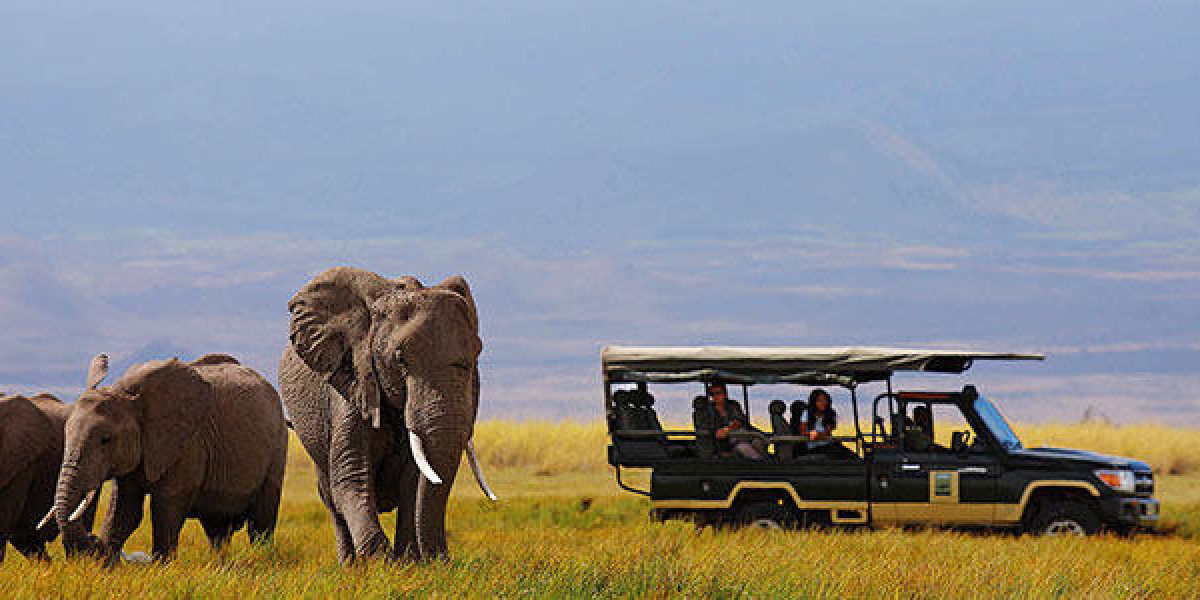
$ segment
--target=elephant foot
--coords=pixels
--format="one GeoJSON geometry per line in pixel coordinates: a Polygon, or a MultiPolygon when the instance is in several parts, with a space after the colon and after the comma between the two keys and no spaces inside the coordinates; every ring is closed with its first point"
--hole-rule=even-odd
{"type": "Polygon", "coordinates": [[[355,551],[357,558],[367,558],[386,557],[391,554],[391,547],[387,537],[382,532],[378,532],[362,542],[356,547],[355,551]]]}
{"type": "Polygon", "coordinates": [[[420,553],[415,541],[409,544],[398,544],[393,547],[389,555],[389,560],[396,562],[416,562],[420,560],[420,553]]]}

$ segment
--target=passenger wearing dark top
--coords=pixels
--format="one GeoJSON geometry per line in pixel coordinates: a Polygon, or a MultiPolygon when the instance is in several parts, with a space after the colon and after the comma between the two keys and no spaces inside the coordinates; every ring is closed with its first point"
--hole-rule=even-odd
{"type": "Polygon", "coordinates": [[[906,450],[914,451],[935,451],[944,449],[934,443],[932,416],[930,409],[926,406],[918,405],[913,408],[913,416],[911,424],[906,424],[905,439],[906,450]]]}
{"type": "Polygon", "coordinates": [[[715,435],[720,450],[727,452],[732,452],[742,457],[754,460],[762,460],[765,455],[765,448],[760,448],[761,444],[760,440],[730,439],[730,433],[734,431],[752,431],[744,412],[742,408],[735,402],[729,400],[725,383],[718,383],[707,384],[707,391],[715,412],[717,424],[715,435]]]}

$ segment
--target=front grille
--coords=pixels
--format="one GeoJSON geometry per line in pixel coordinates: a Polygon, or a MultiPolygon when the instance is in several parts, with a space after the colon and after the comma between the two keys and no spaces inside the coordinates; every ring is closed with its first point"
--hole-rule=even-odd
{"type": "Polygon", "coordinates": [[[1135,481],[1135,493],[1140,496],[1144,496],[1149,497],[1154,495],[1154,478],[1152,472],[1145,471],[1134,473],[1135,481]]]}

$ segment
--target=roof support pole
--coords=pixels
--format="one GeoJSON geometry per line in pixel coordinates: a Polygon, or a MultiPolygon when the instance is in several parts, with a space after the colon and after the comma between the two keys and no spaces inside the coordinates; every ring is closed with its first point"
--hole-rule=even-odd
{"type": "Polygon", "coordinates": [[[850,387],[852,407],[854,414],[854,419],[856,438],[856,451],[861,456],[863,456],[862,434],[859,419],[859,414],[856,390],[856,388],[850,387]]]}

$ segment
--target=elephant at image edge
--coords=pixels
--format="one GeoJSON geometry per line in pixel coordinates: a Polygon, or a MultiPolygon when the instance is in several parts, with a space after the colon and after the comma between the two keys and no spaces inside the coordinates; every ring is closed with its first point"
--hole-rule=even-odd
{"type": "Polygon", "coordinates": [[[425,287],[412,276],[393,280],[359,269],[340,267],[323,272],[302,288],[291,300],[290,342],[281,357],[279,381],[292,426],[316,466],[319,493],[334,521],[339,560],[345,564],[358,557],[384,555],[394,558],[431,559],[446,552],[445,511],[449,493],[464,452],[484,493],[492,500],[471,443],[479,399],[478,357],[482,349],[475,304],[465,279],[455,275],[437,286],[425,287]],[[397,509],[395,543],[391,550],[378,514],[397,509]]]}
{"type": "MultiPolygon", "coordinates": [[[[63,452],[63,429],[72,408],[49,394],[40,394],[29,398],[19,395],[4,396],[0,393],[0,562],[4,557],[7,543],[11,542],[16,549],[28,558],[48,559],[44,545],[58,536],[57,523],[50,519],[39,520],[51,508],[63,452]]],[[[81,522],[90,530],[95,508],[91,507],[82,517],[81,522]]]]}
{"type": "Polygon", "coordinates": [[[221,546],[245,523],[252,542],[271,537],[276,523],[287,451],[287,431],[278,394],[264,378],[227,355],[211,354],[186,364],[176,359],[149,362],[132,367],[114,385],[98,388],[108,371],[107,358],[99,354],[89,370],[85,392],[80,397],[66,425],[64,455],[57,486],[54,509],[68,554],[92,552],[114,562],[126,541],[142,521],[144,497],[150,495],[153,556],[158,561],[172,556],[185,518],[198,517],[214,549],[221,546]],[[98,539],[85,533],[76,517],[93,502],[102,483],[114,479],[113,496],[98,539]]]}

